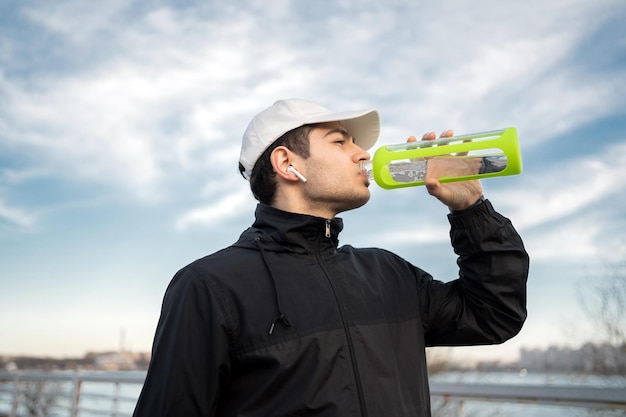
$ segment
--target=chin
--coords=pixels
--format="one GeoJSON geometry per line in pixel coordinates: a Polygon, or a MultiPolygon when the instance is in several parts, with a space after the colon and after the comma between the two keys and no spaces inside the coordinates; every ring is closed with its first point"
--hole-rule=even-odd
{"type": "Polygon", "coordinates": [[[369,201],[370,197],[370,195],[368,191],[367,196],[362,196],[358,198],[354,198],[348,202],[347,200],[343,208],[337,211],[337,213],[345,212],[359,208],[366,204],[369,201]]]}
{"type": "Polygon", "coordinates": [[[367,195],[358,200],[356,200],[353,209],[355,209],[361,207],[366,204],[369,200],[370,198],[370,194],[368,189],[367,195]]]}

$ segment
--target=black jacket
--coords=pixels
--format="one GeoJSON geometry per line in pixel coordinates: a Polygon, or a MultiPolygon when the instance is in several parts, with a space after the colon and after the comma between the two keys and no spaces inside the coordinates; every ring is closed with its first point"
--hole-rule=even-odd
{"type": "Polygon", "coordinates": [[[259,204],[255,222],[234,245],[196,261],[179,271],[166,291],[147,376],[134,417],[185,416],[344,416],[430,416],[430,404],[424,346],[489,344],[500,343],[517,334],[526,318],[526,285],[528,258],[521,240],[509,221],[494,211],[488,200],[464,212],[450,215],[452,244],[457,255],[461,278],[444,284],[391,252],[379,249],[357,249],[350,246],[337,247],[343,221],[287,213],[259,204]]]}

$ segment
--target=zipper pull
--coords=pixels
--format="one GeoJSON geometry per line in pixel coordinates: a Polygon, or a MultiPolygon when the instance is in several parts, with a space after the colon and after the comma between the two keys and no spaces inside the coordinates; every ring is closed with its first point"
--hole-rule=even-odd
{"type": "Polygon", "coordinates": [[[331,220],[329,219],[327,219],[325,225],[325,236],[326,238],[330,238],[331,236],[331,220]]]}

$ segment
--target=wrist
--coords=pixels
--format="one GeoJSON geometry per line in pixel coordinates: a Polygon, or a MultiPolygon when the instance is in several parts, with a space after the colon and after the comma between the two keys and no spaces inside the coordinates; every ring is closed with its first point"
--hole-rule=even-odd
{"type": "Polygon", "coordinates": [[[481,195],[475,202],[465,207],[456,209],[455,208],[449,207],[450,213],[455,214],[457,214],[465,212],[479,206],[483,204],[485,200],[484,195],[481,195]]]}

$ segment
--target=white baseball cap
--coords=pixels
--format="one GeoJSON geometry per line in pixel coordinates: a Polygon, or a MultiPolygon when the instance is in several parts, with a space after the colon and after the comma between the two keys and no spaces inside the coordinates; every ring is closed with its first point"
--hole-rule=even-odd
{"type": "Polygon", "coordinates": [[[372,147],[378,139],[380,131],[380,117],[378,111],[374,109],[344,112],[334,112],[318,104],[304,100],[291,98],[277,101],[270,107],[255,116],[248,126],[243,136],[240,158],[239,162],[244,167],[243,176],[249,180],[253,168],[257,160],[270,145],[287,132],[303,125],[338,121],[347,129],[357,145],[366,150],[372,147]]]}

